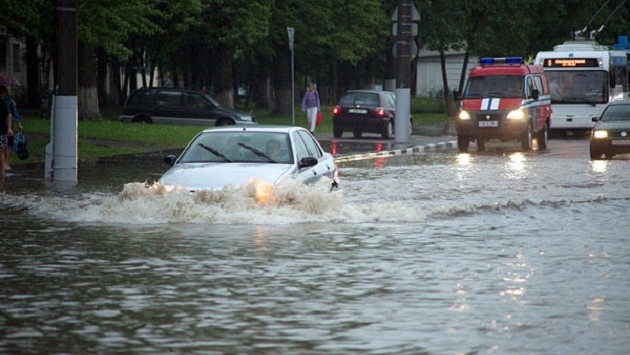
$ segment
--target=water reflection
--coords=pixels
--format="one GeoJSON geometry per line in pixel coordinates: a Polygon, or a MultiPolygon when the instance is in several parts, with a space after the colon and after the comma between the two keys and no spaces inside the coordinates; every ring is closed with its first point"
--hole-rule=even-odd
{"type": "Polygon", "coordinates": [[[509,155],[508,156],[509,159],[505,166],[506,166],[506,173],[503,175],[508,179],[515,179],[517,180],[525,178],[527,174],[527,160],[526,155],[521,152],[517,152],[509,155]]]}
{"type": "Polygon", "coordinates": [[[610,162],[606,160],[592,160],[590,161],[591,167],[593,172],[600,173],[605,173],[608,169],[610,162]]]}

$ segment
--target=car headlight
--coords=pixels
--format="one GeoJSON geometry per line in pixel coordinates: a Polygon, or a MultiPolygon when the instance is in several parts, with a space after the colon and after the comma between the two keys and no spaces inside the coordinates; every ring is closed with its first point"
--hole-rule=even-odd
{"type": "Polygon", "coordinates": [[[514,110],[509,112],[507,116],[507,120],[508,119],[522,120],[525,119],[526,115],[524,111],[520,109],[516,110],[514,110]]]}
{"type": "Polygon", "coordinates": [[[593,137],[598,139],[607,138],[608,138],[608,132],[605,130],[595,130],[593,133],[593,137]]]}
{"type": "Polygon", "coordinates": [[[461,120],[470,120],[470,115],[467,111],[463,110],[459,113],[458,118],[461,120]]]}

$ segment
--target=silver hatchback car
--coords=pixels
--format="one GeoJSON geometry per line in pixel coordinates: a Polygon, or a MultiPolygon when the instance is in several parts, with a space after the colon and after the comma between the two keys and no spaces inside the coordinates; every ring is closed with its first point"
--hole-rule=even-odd
{"type": "Polygon", "coordinates": [[[324,151],[319,143],[308,130],[300,127],[284,126],[225,126],[206,129],[197,134],[178,157],[171,155],[165,157],[165,163],[173,166],[162,175],[158,182],[163,185],[180,186],[190,191],[205,190],[217,190],[229,185],[240,186],[255,178],[276,185],[283,181],[297,180],[309,184],[324,178],[329,178],[335,187],[338,181],[337,167],[331,154],[324,151]]]}

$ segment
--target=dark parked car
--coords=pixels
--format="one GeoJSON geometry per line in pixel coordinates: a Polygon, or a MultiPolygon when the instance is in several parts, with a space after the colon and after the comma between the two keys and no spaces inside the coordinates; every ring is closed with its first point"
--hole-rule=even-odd
{"type": "Polygon", "coordinates": [[[206,93],[199,91],[176,88],[153,87],[136,90],[130,95],[123,108],[120,121],[127,122],[168,123],[202,125],[208,126],[212,125],[255,124],[255,118],[250,114],[244,113],[222,105],[215,99],[206,93]]]}
{"type": "Polygon", "coordinates": [[[611,159],[616,154],[630,153],[630,99],[623,99],[610,102],[599,119],[593,119],[596,123],[591,132],[590,139],[590,159],[601,159],[602,155],[607,159],[611,159]]]}
{"type": "Polygon", "coordinates": [[[341,138],[344,131],[351,131],[356,138],[361,137],[364,132],[380,134],[385,139],[392,138],[394,130],[396,98],[394,93],[386,91],[362,90],[349,90],[344,93],[339,100],[333,111],[333,134],[335,138],[341,138]]]}

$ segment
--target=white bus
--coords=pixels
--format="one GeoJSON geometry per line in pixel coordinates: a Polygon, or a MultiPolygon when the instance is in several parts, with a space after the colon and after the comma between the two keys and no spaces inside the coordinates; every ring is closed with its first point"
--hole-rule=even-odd
{"type": "Polygon", "coordinates": [[[549,82],[551,93],[552,112],[551,117],[550,129],[556,131],[584,130],[589,129],[594,125],[593,118],[599,117],[607,104],[614,99],[628,93],[628,59],[624,50],[612,50],[593,41],[568,41],[563,44],[555,46],[553,51],[543,51],[538,53],[534,63],[542,65],[549,82]]]}

